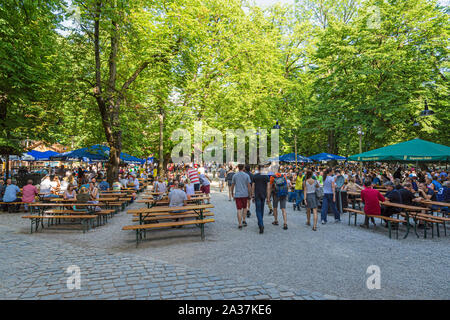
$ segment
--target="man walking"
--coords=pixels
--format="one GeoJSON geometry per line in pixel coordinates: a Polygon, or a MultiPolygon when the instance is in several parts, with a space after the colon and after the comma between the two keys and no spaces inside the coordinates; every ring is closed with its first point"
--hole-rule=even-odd
{"type": "Polygon", "coordinates": [[[289,183],[285,176],[281,174],[280,169],[275,175],[270,178],[270,183],[269,194],[273,193],[272,194],[273,202],[273,210],[274,218],[273,225],[278,225],[278,203],[280,204],[280,208],[282,212],[283,216],[284,225],[283,229],[286,230],[288,229],[287,224],[287,220],[286,207],[288,191],[289,183]]]}
{"type": "Polygon", "coordinates": [[[226,171],[222,165],[220,165],[218,172],[219,184],[220,192],[222,192],[224,188],[225,183],[226,171]]]}
{"type": "Polygon", "coordinates": [[[302,170],[298,170],[297,179],[296,177],[295,187],[296,201],[294,205],[294,212],[296,208],[299,212],[300,210],[300,206],[303,201],[304,195],[303,188],[303,184],[304,176],[302,170]]]}
{"type": "Polygon", "coordinates": [[[269,184],[270,181],[268,176],[261,174],[262,166],[258,165],[257,171],[253,177],[253,200],[255,204],[256,210],[255,208],[259,228],[259,232],[261,235],[264,231],[263,217],[264,211],[264,207],[266,199],[269,204],[271,200],[267,197],[270,191],[269,184]]]}
{"type": "Polygon", "coordinates": [[[187,165],[186,168],[186,172],[188,176],[189,179],[194,186],[194,190],[197,191],[201,190],[200,189],[200,183],[198,171],[194,168],[190,167],[187,165]]]}
{"type": "MultiPolygon", "coordinates": [[[[253,183],[253,174],[252,174],[250,169],[250,165],[246,165],[245,168],[245,173],[249,175],[251,183],[251,186],[253,183]]],[[[248,219],[251,215],[250,208],[251,202],[249,197],[249,201],[247,203],[247,217],[248,219]]]]}
{"type": "Polygon", "coordinates": [[[244,165],[239,163],[238,168],[239,172],[235,173],[232,178],[231,193],[233,198],[235,199],[237,211],[238,227],[241,230],[243,225],[245,227],[248,225],[246,224],[244,211],[247,207],[247,202],[251,195],[251,181],[249,175],[244,172],[244,165]]]}

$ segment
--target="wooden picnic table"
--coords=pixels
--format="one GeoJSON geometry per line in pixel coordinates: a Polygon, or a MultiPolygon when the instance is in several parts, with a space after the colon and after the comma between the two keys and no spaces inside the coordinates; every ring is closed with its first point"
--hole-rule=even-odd
{"type": "MultiPolygon", "coordinates": [[[[387,206],[398,208],[403,210],[406,216],[407,230],[407,231],[404,237],[404,239],[408,236],[411,225],[409,220],[410,218],[410,213],[413,212],[418,212],[427,211],[428,209],[424,207],[414,206],[396,203],[395,203],[388,201],[383,201],[385,202],[380,202],[380,204],[387,206]]],[[[418,238],[419,237],[417,231],[415,228],[415,232],[418,238]]],[[[412,218],[415,219],[415,217],[412,218]]]]}
{"type": "Polygon", "coordinates": [[[149,216],[154,213],[168,212],[174,214],[184,214],[184,212],[179,212],[182,211],[192,210],[200,217],[198,218],[203,219],[203,213],[205,209],[213,208],[214,206],[211,204],[190,204],[186,206],[177,207],[161,206],[154,206],[150,208],[144,208],[129,210],[128,209],[127,214],[139,214],[139,224],[143,224],[145,219],[149,216]]]}
{"type": "Polygon", "coordinates": [[[445,207],[450,207],[450,203],[442,202],[427,200],[424,200],[420,201],[420,203],[428,205],[433,205],[445,207]]]}
{"type": "MultiPolygon", "coordinates": [[[[168,199],[152,200],[154,199],[144,199],[142,200],[138,200],[135,202],[140,203],[145,203],[147,204],[147,208],[151,208],[155,206],[161,206],[170,204],[168,199]]],[[[197,198],[189,199],[187,201],[188,203],[192,203],[201,204],[202,201],[204,200],[208,200],[211,198],[207,197],[195,197],[197,198]]]]}

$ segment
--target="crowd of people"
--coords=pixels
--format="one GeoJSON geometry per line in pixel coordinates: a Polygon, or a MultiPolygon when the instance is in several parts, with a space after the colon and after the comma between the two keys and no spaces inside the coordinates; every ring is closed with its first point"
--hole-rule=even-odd
{"type": "MultiPolygon", "coordinates": [[[[106,176],[106,171],[102,168],[99,169],[95,164],[91,166],[68,169],[63,166],[55,168],[50,168],[38,184],[33,184],[33,180],[28,179],[27,183],[21,190],[13,179],[0,180],[0,201],[3,202],[2,208],[5,212],[9,203],[14,203],[21,202],[25,203],[25,210],[28,210],[27,203],[32,203],[38,200],[47,201],[51,198],[59,197],[62,195],[64,199],[72,199],[76,201],[80,199],[87,199],[87,201],[94,204],[98,202],[101,191],[114,190],[120,190],[123,188],[134,188],[138,191],[140,186],[139,178],[146,179],[154,174],[152,165],[146,168],[139,166],[134,166],[121,167],[120,172],[118,177],[111,186],[107,181],[106,176]]],[[[16,204],[14,209],[17,211],[21,204],[16,204]]],[[[136,193],[132,193],[133,201],[136,197],[136,193]]]]}
{"type": "MultiPolygon", "coordinates": [[[[346,164],[334,167],[315,165],[307,165],[296,167],[292,165],[258,166],[252,168],[248,165],[218,165],[214,163],[206,166],[188,165],[169,165],[166,178],[159,177],[154,189],[158,192],[169,192],[173,188],[185,192],[188,199],[197,189],[209,195],[211,181],[208,174],[214,179],[217,175],[220,193],[228,188],[228,200],[236,203],[238,229],[247,227],[247,218],[251,217],[250,206],[254,202],[260,233],[264,233],[264,224],[263,220],[265,205],[269,208],[269,215],[273,215],[273,225],[279,225],[279,212],[283,218],[283,229],[288,230],[286,206],[288,202],[293,202],[293,210],[306,209],[307,220],[306,224],[316,231],[320,213],[320,224],[327,224],[329,209],[333,213],[335,223],[339,223],[341,213],[337,206],[339,192],[359,193],[367,214],[380,214],[387,217],[397,213],[397,209],[380,205],[380,200],[417,206],[422,199],[443,202],[450,202],[450,183],[447,170],[441,169],[422,169],[407,167],[393,168],[391,164],[360,168],[358,164],[346,164]],[[374,186],[385,187],[387,191],[384,197],[374,186]]],[[[441,211],[448,212],[448,207],[440,207],[441,211]]],[[[368,218],[361,227],[368,227],[368,218]]]]}
{"type": "MultiPolygon", "coordinates": [[[[447,170],[438,168],[426,169],[405,166],[381,165],[373,165],[361,168],[358,164],[345,163],[334,167],[321,166],[316,164],[298,166],[273,164],[264,166],[260,165],[253,167],[241,164],[219,164],[214,163],[201,166],[194,164],[169,164],[164,175],[157,175],[156,166],[130,166],[121,168],[118,177],[111,186],[106,180],[106,172],[96,166],[72,169],[57,168],[45,176],[36,187],[30,179],[22,189],[22,199],[18,197],[20,190],[11,179],[0,181],[0,199],[4,202],[34,202],[38,195],[43,199],[60,196],[62,194],[64,198],[77,200],[77,196],[82,194],[95,204],[101,191],[110,190],[119,190],[132,187],[139,190],[139,178],[148,179],[153,182],[153,191],[159,194],[156,198],[161,197],[167,193],[169,197],[169,206],[183,206],[199,190],[208,197],[211,191],[210,187],[213,180],[218,180],[218,191],[223,192],[227,189],[229,201],[235,201],[237,216],[237,223],[239,230],[247,226],[247,220],[251,215],[251,204],[254,203],[260,233],[264,233],[264,223],[263,218],[266,204],[269,210],[268,215],[273,215],[272,225],[279,225],[279,216],[282,216],[284,230],[288,230],[287,203],[292,203],[294,211],[305,207],[307,220],[306,224],[316,231],[319,221],[319,208],[321,224],[327,224],[330,209],[334,217],[334,222],[339,224],[341,212],[338,205],[338,195],[344,193],[357,193],[364,205],[365,214],[389,216],[398,213],[396,208],[379,205],[384,201],[417,206],[423,199],[447,203],[450,202],[450,182],[447,170]],[[375,187],[383,187],[388,191],[383,196],[375,187]]],[[[369,221],[367,217],[361,227],[369,228],[369,221]]],[[[449,208],[440,206],[441,211],[448,214],[449,208]]],[[[341,209],[344,201],[339,199],[341,209]]],[[[439,208],[433,204],[432,209],[439,208]]],[[[137,196],[134,192],[133,199],[137,196]]]]}

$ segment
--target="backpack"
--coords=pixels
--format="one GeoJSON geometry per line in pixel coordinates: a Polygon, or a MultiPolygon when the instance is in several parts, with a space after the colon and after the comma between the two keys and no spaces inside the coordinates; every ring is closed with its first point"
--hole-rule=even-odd
{"type": "Polygon", "coordinates": [[[287,184],[286,180],[284,176],[279,176],[281,177],[275,177],[275,181],[274,179],[275,184],[275,188],[276,196],[278,197],[282,197],[287,196],[288,192],[287,184]]]}

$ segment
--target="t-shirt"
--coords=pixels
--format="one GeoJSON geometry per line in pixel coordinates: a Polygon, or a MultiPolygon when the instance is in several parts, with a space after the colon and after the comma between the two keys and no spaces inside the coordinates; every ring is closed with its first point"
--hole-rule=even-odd
{"type": "Polygon", "coordinates": [[[252,183],[251,182],[250,177],[246,172],[240,171],[233,175],[232,182],[235,186],[234,188],[234,192],[235,198],[244,198],[249,197],[248,188],[248,184],[252,183]]]}
{"type": "Polygon", "coordinates": [[[200,182],[199,178],[198,171],[192,168],[189,168],[187,171],[188,176],[190,181],[194,184],[199,184],[200,182]]]}
{"type": "Polygon", "coordinates": [[[432,201],[436,201],[436,195],[433,189],[429,188],[427,188],[427,192],[426,193],[427,195],[431,195],[431,196],[430,200],[432,201]]]}
{"type": "Polygon", "coordinates": [[[195,193],[195,189],[193,184],[187,184],[185,185],[186,189],[186,194],[189,195],[194,195],[195,193]]]}
{"type": "Polygon", "coordinates": [[[126,188],[128,183],[128,180],[126,179],[121,179],[119,180],[122,186],[122,187],[126,188]]]}
{"type": "Polygon", "coordinates": [[[226,181],[229,181],[231,183],[233,177],[235,173],[236,172],[229,172],[226,176],[226,181]]]}
{"type": "Polygon", "coordinates": [[[380,201],[385,201],[385,199],[378,190],[374,189],[370,187],[369,188],[365,187],[361,192],[361,198],[364,204],[364,212],[367,214],[376,215],[380,215],[381,213],[381,208],[379,202],[380,201]]]}
{"type": "Polygon", "coordinates": [[[166,184],[163,182],[157,182],[159,181],[155,182],[155,192],[163,193],[166,192],[167,188],[166,189],[166,184]]]}
{"type": "Polygon", "coordinates": [[[20,191],[20,189],[18,186],[11,184],[7,186],[3,197],[3,202],[12,202],[16,200],[17,198],[17,193],[21,192],[20,191]]]}
{"type": "Polygon", "coordinates": [[[38,193],[37,188],[31,184],[27,184],[27,185],[23,187],[22,194],[22,201],[25,202],[29,203],[34,202],[35,197],[38,193]]]}
{"type": "Polygon", "coordinates": [[[258,173],[253,176],[253,182],[255,185],[255,198],[266,198],[267,196],[267,185],[270,181],[268,176],[260,173],[258,173]]]}
{"type": "Polygon", "coordinates": [[[122,186],[123,185],[119,182],[114,182],[113,185],[113,190],[116,191],[120,191],[122,186]]]}
{"type": "Polygon", "coordinates": [[[98,186],[100,190],[104,191],[108,190],[110,186],[108,182],[107,181],[103,181],[101,182],[100,182],[98,186]]]}
{"type": "Polygon", "coordinates": [[[434,184],[435,190],[440,190],[438,189],[442,188],[442,186],[438,181],[434,180],[432,180],[432,184],[434,184]]]}
{"type": "Polygon", "coordinates": [[[400,192],[402,200],[402,204],[408,205],[412,205],[413,204],[412,200],[415,198],[414,194],[409,191],[409,190],[402,188],[397,190],[400,192]]]}
{"type": "Polygon", "coordinates": [[[51,187],[50,182],[50,180],[49,179],[45,179],[45,180],[41,182],[40,187],[40,192],[44,194],[49,194],[50,192],[51,187]]]}
{"type": "Polygon", "coordinates": [[[210,185],[210,182],[209,181],[204,174],[200,174],[199,176],[199,180],[200,180],[202,186],[206,186],[210,185]]]}
{"type": "Polygon", "coordinates": [[[303,182],[304,176],[302,175],[298,175],[296,181],[295,186],[295,190],[303,190],[303,182]]]}
{"type": "Polygon", "coordinates": [[[223,168],[220,168],[218,172],[218,177],[221,178],[225,178],[226,172],[227,171],[223,168]]]}
{"type": "Polygon", "coordinates": [[[399,190],[395,189],[391,191],[390,191],[385,194],[385,197],[389,199],[390,202],[397,203],[401,204],[402,202],[402,198],[400,193],[399,190]]]}
{"type": "Polygon", "coordinates": [[[168,197],[170,202],[169,205],[169,207],[173,207],[184,206],[184,201],[187,200],[187,196],[185,192],[179,189],[174,189],[172,190],[171,190],[168,197]]]}
{"type": "Polygon", "coordinates": [[[439,189],[436,195],[436,200],[440,202],[450,202],[450,188],[446,187],[443,187],[439,189]]]}
{"type": "Polygon", "coordinates": [[[245,171],[246,174],[249,175],[251,183],[253,183],[253,174],[250,172],[245,171]]]}
{"type": "Polygon", "coordinates": [[[323,184],[323,190],[324,194],[333,194],[332,185],[332,184],[334,181],[334,177],[327,175],[327,176],[323,184]]]}

